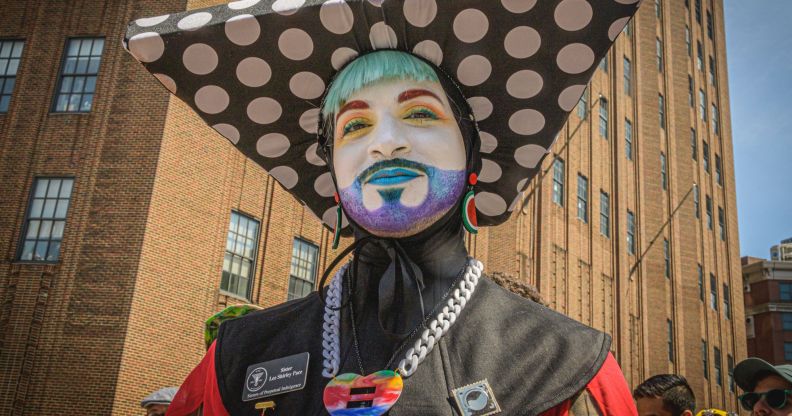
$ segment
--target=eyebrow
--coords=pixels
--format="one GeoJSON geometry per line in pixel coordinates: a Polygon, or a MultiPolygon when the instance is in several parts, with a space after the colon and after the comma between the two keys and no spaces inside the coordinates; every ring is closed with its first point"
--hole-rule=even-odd
{"type": "Polygon", "coordinates": [[[424,89],[411,89],[400,93],[397,99],[399,103],[422,96],[429,96],[434,98],[438,101],[442,103],[442,100],[434,93],[428,90],[424,89]]]}
{"type": "Polygon", "coordinates": [[[355,100],[347,103],[342,106],[338,112],[336,116],[336,120],[338,120],[342,114],[346,111],[356,109],[368,109],[370,105],[364,101],[359,100],[355,100]]]}

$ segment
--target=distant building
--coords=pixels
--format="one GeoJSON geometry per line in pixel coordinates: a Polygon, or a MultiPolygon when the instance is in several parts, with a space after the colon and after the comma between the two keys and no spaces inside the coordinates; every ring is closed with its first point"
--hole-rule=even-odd
{"type": "Polygon", "coordinates": [[[770,250],[771,256],[770,260],[777,261],[792,261],[792,238],[788,238],[781,241],[780,244],[772,246],[770,250]]]}
{"type": "Polygon", "coordinates": [[[775,364],[792,363],[792,262],[780,261],[771,261],[750,257],[742,257],[742,263],[744,290],[747,348],[748,356],[756,356],[775,364]]]}

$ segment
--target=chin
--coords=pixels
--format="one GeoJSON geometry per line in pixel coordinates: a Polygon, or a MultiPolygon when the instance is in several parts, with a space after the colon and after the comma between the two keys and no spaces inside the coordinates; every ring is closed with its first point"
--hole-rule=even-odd
{"type": "MultiPolygon", "coordinates": [[[[372,235],[384,238],[406,238],[414,236],[424,231],[433,225],[437,221],[441,219],[450,209],[450,208],[431,216],[417,219],[404,223],[396,223],[389,221],[383,221],[379,223],[363,220],[366,225],[361,225],[362,228],[372,235]]],[[[359,222],[353,218],[357,224],[362,224],[359,222]]]]}

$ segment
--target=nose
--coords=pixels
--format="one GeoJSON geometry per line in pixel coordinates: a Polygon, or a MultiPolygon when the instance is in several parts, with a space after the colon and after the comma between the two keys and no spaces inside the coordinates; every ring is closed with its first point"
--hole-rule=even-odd
{"type": "Polygon", "coordinates": [[[386,160],[408,155],[411,150],[411,146],[405,126],[395,117],[391,115],[383,115],[370,136],[370,141],[368,149],[369,155],[376,160],[386,160]]]}
{"type": "Polygon", "coordinates": [[[761,400],[760,400],[754,405],[752,414],[758,416],[764,416],[771,415],[772,411],[766,403],[763,397],[761,400]]]}

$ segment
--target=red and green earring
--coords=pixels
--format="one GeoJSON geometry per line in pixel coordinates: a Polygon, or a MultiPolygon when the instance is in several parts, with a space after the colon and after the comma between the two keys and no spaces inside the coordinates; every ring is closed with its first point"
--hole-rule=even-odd
{"type": "Polygon", "coordinates": [[[340,202],[340,198],[337,192],[334,194],[334,198],[337,205],[336,212],[336,221],[333,233],[333,238],[332,249],[337,249],[340,239],[342,224],[342,210],[340,202]]]}
{"type": "Polygon", "coordinates": [[[470,173],[468,180],[469,184],[467,192],[463,199],[462,206],[462,218],[465,229],[472,234],[477,234],[478,230],[478,226],[476,214],[475,197],[473,188],[477,182],[477,173],[470,173]]]}

